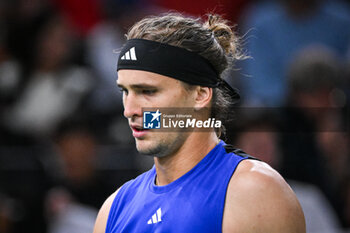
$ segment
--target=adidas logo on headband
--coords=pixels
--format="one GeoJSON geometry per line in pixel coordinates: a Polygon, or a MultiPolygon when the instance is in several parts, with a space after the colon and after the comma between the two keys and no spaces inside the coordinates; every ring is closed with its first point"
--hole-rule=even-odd
{"type": "Polygon", "coordinates": [[[135,51],[135,47],[133,47],[127,51],[121,58],[121,60],[132,60],[136,61],[137,59],[135,51]]]}

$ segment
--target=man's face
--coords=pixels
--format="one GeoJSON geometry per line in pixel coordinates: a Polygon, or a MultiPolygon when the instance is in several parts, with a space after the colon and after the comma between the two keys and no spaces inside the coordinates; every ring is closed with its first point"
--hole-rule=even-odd
{"type": "Polygon", "coordinates": [[[136,142],[137,149],[140,153],[159,157],[163,157],[177,151],[185,141],[189,133],[177,132],[156,132],[156,129],[152,130],[142,130],[142,119],[142,108],[187,107],[193,107],[195,103],[195,91],[189,91],[185,89],[181,82],[181,81],[151,72],[135,70],[120,70],[118,73],[118,77],[117,84],[123,91],[124,116],[127,118],[136,142]]]}

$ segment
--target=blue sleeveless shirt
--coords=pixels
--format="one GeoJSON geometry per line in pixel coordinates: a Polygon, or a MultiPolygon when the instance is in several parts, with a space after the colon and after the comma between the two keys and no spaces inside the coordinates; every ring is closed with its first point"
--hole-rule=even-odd
{"type": "Polygon", "coordinates": [[[239,156],[233,153],[227,153],[224,147],[226,144],[221,140],[195,167],[181,177],[169,184],[164,186],[155,186],[155,179],[156,174],[155,167],[123,185],[116,196],[111,207],[106,227],[106,233],[142,233],[146,232],[159,233],[209,233],[222,232],[222,224],[226,193],[229,182],[237,166],[245,157],[239,156]]]}

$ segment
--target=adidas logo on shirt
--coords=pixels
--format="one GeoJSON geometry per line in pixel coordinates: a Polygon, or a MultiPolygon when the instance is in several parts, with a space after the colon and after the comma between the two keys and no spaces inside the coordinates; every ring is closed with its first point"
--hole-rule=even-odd
{"type": "Polygon", "coordinates": [[[135,49],[135,47],[133,47],[127,51],[121,58],[121,60],[132,60],[136,61],[137,59],[135,49]]]}
{"type": "Polygon", "coordinates": [[[159,208],[156,212],[156,213],[152,215],[152,218],[148,220],[147,224],[154,224],[162,221],[161,216],[161,208],[159,208]]]}

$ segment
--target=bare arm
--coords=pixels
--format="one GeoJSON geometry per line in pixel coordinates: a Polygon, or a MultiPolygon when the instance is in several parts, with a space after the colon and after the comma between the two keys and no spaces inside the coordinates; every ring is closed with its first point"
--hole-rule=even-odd
{"type": "Polygon", "coordinates": [[[226,198],[223,222],[223,233],[306,233],[304,216],[300,205],[294,193],[289,186],[279,174],[269,166],[263,162],[250,160],[246,160],[241,162],[231,180],[228,187],[226,198]]]}
{"type": "Polygon", "coordinates": [[[119,189],[106,199],[100,210],[96,219],[96,220],[93,233],[105,233],[107,220],[109,215],[110,209],[115,198],[120,188],[119,189]]]}

